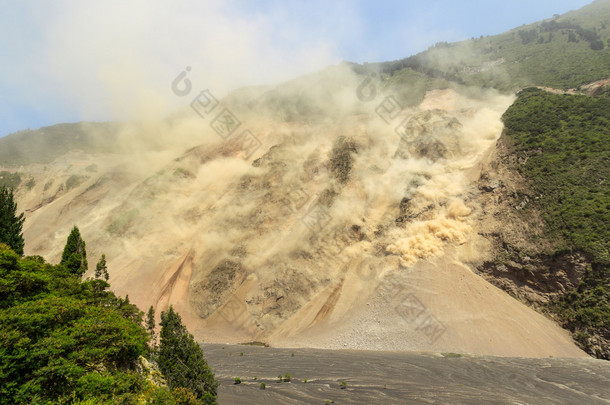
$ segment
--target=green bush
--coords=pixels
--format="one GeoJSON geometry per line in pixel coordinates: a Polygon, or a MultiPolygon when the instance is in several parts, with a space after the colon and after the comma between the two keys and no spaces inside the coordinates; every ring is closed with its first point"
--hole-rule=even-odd
{"type": "Polygon", "coordinates": [[[550,256],[559,256],[575,252],[583,254],[590,264],[578,287],[550,303],[548,308],[558,315],[564,326],[572,331],[582,348],[599,357],[610,359],[610,344],[608,329],[610,322],[610,198],[610,142],[610,98],[552,94],[530,87],[520,92],[516,101],[503,115],[507,137],[512,141],[515,155],[525,163],[518,168],[530,182],[536,197],[532,204],[542,215],[545,222],[545,236],[556,247],[550,256]],[[588,337],[594,335],[602,339],[601,348],[594,349],[588,337]]]}

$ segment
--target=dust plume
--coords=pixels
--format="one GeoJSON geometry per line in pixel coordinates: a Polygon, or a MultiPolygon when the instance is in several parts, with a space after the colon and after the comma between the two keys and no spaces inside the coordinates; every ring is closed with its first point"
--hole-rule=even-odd
{"type": "MultiPolygon", "coordinates": [[[[20,198],[29,211],[25,232],[29,253],[58,258],[68,230],[77,223],[94,259],[104,252],[109,259],[110,282],[114,289],[144,308],[154,304],[160,310],[174,303],[197,336],[210,340],[268,338],[320,302],[337,300],[344,283],[355,283],[369,292],[383,279],[385,263],[395,263],[403,273],[416,263],[439,256],[449,247],[467,243],[476,231],[477,207],[472,196],[473,174],[502,131],[500,116],[514,98],[491,90],[475,92],[471,89],[429,91],[419,105],[388,110],[393,94],[379,87],[375,100],[362,100],[357,90],[367,77],[354,73],[351,65],[343,63],[274,87],[243,88],[220,99],[214,113],[206,115],[190,103],[164,120],[144,120],[121,126],[113,140],[113,149],[105,153],[75,152],[44,167],[31,167],[36,186],[21,191],[20,198]],[[228,111],[240,124],[225,134],[215,123],[221,111],[228,111]],[[363,277],[362,263],[378,263],[363,277]]],[[[313,326],[332,313],[333,304],[311,320],[313,326]]]]}

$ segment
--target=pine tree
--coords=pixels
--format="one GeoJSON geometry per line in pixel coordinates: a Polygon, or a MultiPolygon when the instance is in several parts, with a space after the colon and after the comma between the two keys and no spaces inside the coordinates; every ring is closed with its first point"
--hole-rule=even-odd
{"type": "Polygon", "coordinates": [[[22,233],[22,227],[25,219],[23,213],[16,215],[17,206],[14,200],[14,191],[1,185],[0,190],[0,243],[5,243],[14,251],[20,255],[23,255],[24,251],[24,241],[22,233]]]}
{"type": "Polygon", "coordinates": [[[109,295],[106,289],[110,286],[107,281],[108,280],[108,276],[105,253],[102,255],[96,266],[95,273],[95,279],[91,281],[92,290],[94,294],[94,301],[97,305],[101,305],[106,302],[109,295]]]}
{"type": "Polygon", "coordinates": [[[95,275],[95,279],[100,279],[104,278],[106,282],[107,280],[108,282],[108,274],[106,260],[105,254],[102,254],[102,255],[99,261],[96,266],[95,275]]]}
{"type": "Polygon", "coordinates": [[[161,313],[161,324],[159,351],[159,367],[171,389],[186,388],[190,390],[205,404],[216,404],[217,390],[218,384],[204,357],[202,349],[195,341],[193,337],[182,323],[181,317],[170,306],[169,310],[161,313]]]}
{"type": "Polygon", "coordinates": [[[147,330],[151,336],[151,339],[154,338],[156,325],[155,324],[155,314],[154,307],[151,305],[147,313],[146,324],[145,326],[147,330]]]}
{"type": "Polygon", "coordinates": [[[151,305],[147,313],[145,323],[145,327],[150,337],[149,343],[151,351],[152,358],[157,359],[157,348],[156,333],[155,314],[154,307],[151,305]]]}
{"type": "Polygon", "coordinates": [[[86,246],[84,241],[81,237],[78,227],[74,226],[67,240],[62,256],[60,264],[64,265],[69,271],[76,275],[81,276],[87,271],[88,267],[86,252],[86,246]]]}

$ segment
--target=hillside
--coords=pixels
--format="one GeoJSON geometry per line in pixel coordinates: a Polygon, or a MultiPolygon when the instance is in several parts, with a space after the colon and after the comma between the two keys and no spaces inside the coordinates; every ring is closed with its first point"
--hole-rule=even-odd
{"type": "Polygon", "coordinates": [[[490,225],[483,229],[496,246],[496,254],[493,260],[480,264],[479,268],[491,281],[524,300],[552,314],[567,328],[574,332],[580,346],[599,358],[610,359],[610,297],[609,292],[610,236],[607,225],[610,220],[610,190],[607,180],[610,175],[610,145],[607,138],[610,127],[610,99],[606,96],[595,98],[579,95],[553,94],[534,88],[521,91],[517,100],[505,113],[503,118],[506,128],[494,158],[483,172],[480,186],[489,190],[483,202],[490,225]]]}
{"type": "Polygon", "coordinates": [[[607,215],[607,86],[602,82],[610,76],[610,1],[597,1],[580,10],[494,36],[450,44],[439,44],[420,54],[399,61],[364,65],[344,63],[272,87],[240,89],[220,102],[242,124],[237,128],[213,126],[215,114],[205,117],[189,106],[166,120],[128,124],[96,123],[63,124],[0,138],[0,181],[16,188],[19,205],[25,212],[26,253],[58,260],[68,231],[77,223],[96,257],[108,253],[111,285],[117,294],[126,295],[143,309],[153,304],[160,312],[173,304],[198,339],[210,342],[266,341],[276,346],[392,350],[420,350],[531,357],[581,357],[589,354],[607,358],[607,215]],[[586,95],[552,94],[539,89],[517,90],[532,85],[586,95]],[[580,347],[552,319],[576,334],[580,347]]]}
{"type": "Polygon", "coordinates": [[[610,76],[610,0],[598,0],[580,9],[536,23],[519,27],[499,35],[483,37],[455,43],[440,42],[421,53],[396,61],[354,66],[358,73],[378,73],[388,88],[394,88],[415,89],[417,94],[405,94],[402,99],[406,104],[418,101],[426,88],[461,86],[492,87],[502,91],[513,92],[526,86],[544,86],[563,89],[575,88],[610,76]]]}

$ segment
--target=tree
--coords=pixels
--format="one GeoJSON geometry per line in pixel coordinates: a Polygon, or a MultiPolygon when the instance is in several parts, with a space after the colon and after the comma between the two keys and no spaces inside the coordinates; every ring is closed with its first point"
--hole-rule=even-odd
{"type": "Polygon", "coordinates": [[[205,404],[216,404],[217,390],[218,384],[204,357],[202,349],[195,341],[193,337],[182,323],[180,315],[170,306],[169,310],[161,313],[161,325],[159,349],[159,368],[163,374],[171,390],[178,388],[186,388],[190,390],[205,404]]]}
{"type": "Polygon", "coordinates": [[[100,279],[104,278],[105,281],[108,281],[109,277],[107,269],[106,259],[105,254],[102,254],[102,255],[99,261],[96,266],[95,275],[95,279],[100,279]]]}
{"type": "Polygon", "coordinates": [[[17,207],[16,203],[14,201],[14,194],[13,190],[1,185],[0,190],[0,243],[4,243],[6,244],[17,253],[22,256],[24,251],[24,241],[22,233],[22,227],[25,219],[23,213],[17,215],[16,211],[17,207]]]}
{"type": "Polygon", "coordinates": [[[67,240],[62,256],[60,264],[64,265],[71,273],[81,276],[88,270],[88,265],[86,255],[86,246],[84,241],[81,237],[78,227],[74,226],[67,240]]]}
{"type": "Polygon", "coordinates": [[[154,345],[155,335],[155,314],[154,307],[151,305],[147,313],[146,322],[145,327],[149,334],[154,345]]]}

